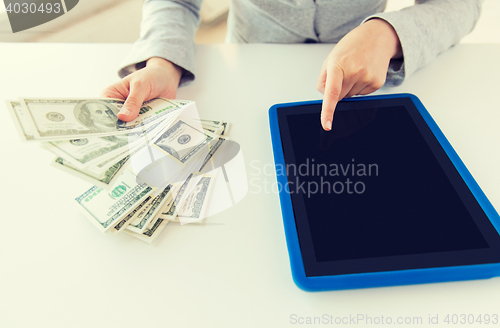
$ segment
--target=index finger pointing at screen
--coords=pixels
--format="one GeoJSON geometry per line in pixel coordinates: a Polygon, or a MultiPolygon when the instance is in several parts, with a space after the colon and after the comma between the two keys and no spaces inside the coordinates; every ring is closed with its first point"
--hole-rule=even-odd
{"type": "Polygon", "coordinates": [[[343,77],[343,70],[338,66],[334,65],[333,67],[327,67],[325,88],[324,93],[324,97],[321,114],[321,122],[323,129],[327,131],[331,130],[335,108],[340,98],[342,87],[343,77]]]}

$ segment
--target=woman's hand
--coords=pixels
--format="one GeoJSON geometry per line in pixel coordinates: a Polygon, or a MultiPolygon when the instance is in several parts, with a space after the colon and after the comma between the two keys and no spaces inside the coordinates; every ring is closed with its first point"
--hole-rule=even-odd
{"type": "Polygon", "coordinates": [[[148,60],[145,67],[127,76],[121,80],[109,86],[100,93],[102,97],[116,98],[126,100],[124,105],[118,114],[118,118],[123,121],[132,121],[137,117],[143,102],[154,98],[161,97],[173,99],[176,97],[176,93],[182,73],[182,69],[176,65],[162,58],[154,57],[148,60]]]}
{"type": "Polygon", "coordinates": [[[330,53],[323,63],[317,83],[317,89],[324,94],[321,116],[321,124],[326,131],[331,130],[334,111],[338,101],[346,97],[369,94],[381,88],[385,83],[387,71],[391,58],[398,58],[402,56],[402,52],[399,38],[391,25],[381,19],[371,19],[353,30],[343,37],[330,53]]]}

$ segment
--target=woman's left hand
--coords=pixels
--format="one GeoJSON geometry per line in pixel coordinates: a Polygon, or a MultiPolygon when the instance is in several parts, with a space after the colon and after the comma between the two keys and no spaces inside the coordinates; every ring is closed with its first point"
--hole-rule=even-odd
{"type": "Polygon", "coordinates": [[[334,111],[338,101],[346,97],[369,94],[379,89],[384,85],[390,60],[402,56],[400,41],[395,31],[391,25],[382,19],[371,19],[353,30],[343,37],[330,53],[323,63],[317,83],[317,89],[324,94],[321,116],[321,124],[326,131],[331,130],[334,111]]]}

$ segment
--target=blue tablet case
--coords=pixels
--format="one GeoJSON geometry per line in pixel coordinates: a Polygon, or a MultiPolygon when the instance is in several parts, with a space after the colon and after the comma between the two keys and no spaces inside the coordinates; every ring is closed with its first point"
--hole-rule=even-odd
{"type": "MultiPolygon", "coordinates": [[[[491,278],[500,275],[500,263],[495,263],[405,270],[346,274],[327,276],[318,276],[306,277],[290,195],[283,188],[279,194],[286,240],[293,279],[297,286],[306,291],[320,291],[416,284],[491,278]]],[[[418,98],[411,94],[394,94],[390,95],[357,97],[341,100],[345,102],[394,98],[403,97],[410,98],[469,188],[497,231],[500,232],[500,217],[437,125],[418,98]]],[[[322,100],[277,104],[269,108],[269,119],[275,164],[285,166],[281,137],[279,129],[277,108],[323,103],[322,100]]],[[[288,176],[277,174],[277,182],[282,185],[286,185],[288,176]]]]}

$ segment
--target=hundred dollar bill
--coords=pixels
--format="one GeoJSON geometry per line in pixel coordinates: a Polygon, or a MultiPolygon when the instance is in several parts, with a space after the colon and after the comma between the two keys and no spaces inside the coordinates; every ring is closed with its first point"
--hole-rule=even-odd
{"type": "Polygon", "coordinates": [[[85,171],[91,173],[96,176],[108,171],[109,166],[124,158],[129,158],[138,154],[145,146],[149,144],[150,140],[158,131],[158,127],[153,127],[153,130],[147,129],[145,133],[140,140],[136,140],[136,142],[129,143],[128,147],[123,147],[124,149],[120,148],[108,154],[103,158],[101,162],[96,164],[85,167],[85,171]]]}
{"type": "Polygon", "coordinates": [[[117,224],[146,198],[153,192],[153,189],[145,183],[137,182],[136,177],[131,171],[126,170],[113,186],[111,190],[107,191],[105,189],[95,186],[91,188],[80,196],[75,199],[78,206],[83,212],[98,229],[103,232],[107,231],[117,224]]]}
{"type": "Polygon", "coordinates": [[[185,224],[203,220],[212,187],[215,181],[215,176],[204,175],[197,183],[193,190],[189,194],[183,201],[179,207],[175,221],[179,221],[181,224],[185,224]]]}
{"type": "Polygon", "coordinates": [[[114,163],[126,157],[130,158],[135,155],[143,149],[147,145],[149,141],[146,134],[143,141],[139,143],[133,143],[128,145],[128,149],[124,149],[120,148],[119,151],[114,151],[103,158],[102,161],[94,165],[88,166],[85,167],[85,170],[91,172],[96,175],[98,175],[103,172],[107,171],[109,166],[114,163]]]}
{"type": "Polygon", "coordinates": [[[163,206],[160,211],[160,214],[168,211],[172,205],[174,201],[179,189],[181,185],[181,183],[174,183],[176,184],[171,184],[170,196],[163,206]]]}
{"type": "Polygon", "coordinates": [[[170,212],[170,210],[174,203],[176,199],[180,189],[182,185],[182,183],[175,183],[177,184],[172,184],[171,195],[172,196],[165,204],[158,215],[158,217],[171,221],[174,221],[177,214],[175,211],[170,212]]]}
{"type": "Polygon", "coordinates": [[[145,205],[149,203],[152,197],[148,196],[143,202],[136,207],[126,216],[111,229],[111,232],[116,233],[123,231],[138,214],[145,205]]]}
{"type": "Polygon", "coordinates": [[[130,223],[126,229],[138,233],[142,233],[146,229],[148,224],[154,219],[165,203],[171,196],[170,191],[172,186],[168,185],[160,194],[155,197],[148,203],[137,217],[130,223]]]}
{"type": "Polygon", "coordinates": [[[19,133],[23,140],[34,140],[35,136],[35,132],[30,122],[30,118],[19,101],[13,100],[9,100],[5,102],[8,110],[9,111],[19,133]]]}
{"type": "Polygon", "coordinates": [[[222,122],[222,130],[220,134],[222,136],[227,135],[229,128],[229,122],[222,122]]]}
{"type": "Polygon", "coordinates": [[[158,237],[164,229],[165,227],[170,221],[161,218],[157,218],[151,222],[150,223],[147,227],[143,233],[136,233],[129,230],[124,230],[126,233],[132,236],[149,244],[152,244],[158,237]]]}
{"type": "MultiPolygon", "coordinates": [[[[123,230],[128,234],[145,242],[149,244],[153,243],[154,240],[157,239],[165,227],[170,221],[161,217],[162,214],[160,213],[148,224],[144,232],[140,233],[136,233],[129,230],[123,230]]],[[[172,184],[169,194],[171,195],[165,203],[160,211],[161,212],[165,212],[170,208],[174,201],[175,196],[180,187],[180,183],[172,184]]]]}
{"type": "Polygon", "coordinates": [[[198,129],[200,127],[214,134],[219,135],[223,135],[227,132],[229,124],[228,122],[222,121],[209,120],[203,119],[199,119],[187,118],[186,121],[196,128],[198,129]]]}
{"type": "Polygon", "coordinates": [[[196,129],[192,126],[182,120],[178,120],[155,140],[154,145],[161,150],[174,158],[181,163],[185,163],[190,159],[194,157],[216,137],[216,136],[207,132],[203,132],[196,129]]]}
{"type": "Polygon", "coordinates": [[[116,158],[123,158],[132,153],[139,147],[143,146],[148,142],[150,138],[156,136],[160,127],[160,123],[156,123],[144,130],[123,135],[83,138],[60,141],[42,142],[43,146],[57,155],[63,158],[66,162],[79,169],[95,166],[95,169],[109,167],[109,160],[116,160],[116,158]]]}
{"type": "Polygon", "coordinates": [[[191,179],[195,179],[199,176],[194,173],[190,173],[184,181],[177,187],[173,196],[174,201],[170,207],[160,215],[160,217],[171,221],[175,220],[177,214],[178,208],[182,203],[187,195],[189,194],[190,184],[192,185],[191,179]]]}
{"type": "Polygon", "coordinates": [[[216,142],[211,144],[209,150],[209,151],[202,163],[199,169],[199,172],[203,172],[205,168],[205,170],[209,170],[210,168],[211,167],[206,165],[211,161],[217,151],[222,148],[223,144],[230,138],[220,136],[216,142]]]}
{"type": "Polygon", "coordinates": [[[107,137],[99,137],[75,139],[62,141],[41,143],[43,146],[72,164],[75,168],[83,169],[89,166],[99,164],[110,157],[117,151],[123,153],[127,151],[128,147],[128,140],[120,138],[120,136],[109,136],[107,137]]]}
{"type": "Polygon", "coordinates": [[[204,119],[200,118],[200,120],[202,123],[203,124],[207,124],[215,126],[219,126],[223,124],[224,122],[225,121],[215,120],[204,119]]]}
{"type": "MultiPolygon", "coordinates": [[[[210,175],[205,175],[193,172],[189,174],[185,180],[177,186],[173,195],[174,200],[172,204],[168,209],[166,207],[161,213],[160,217],[168,220],[173,221],[180,222],[177,220],[177,216],[180,210],[184,211],[184,215],[188,216],[187,212],[187,208],[183,207],[186,200],[189,199],[193,200],[194,205],[194,198],[192,193],[201,188],[200,181],[205,177],[209,177],[213,183],[214,177],[210,175]]],[[[202,198],[202,193],[197,196],[202,198]]],[[[189,207],[191,205],[185,205],[189,207]]],[[[190,221],[196,221],[195,219],[190,221]]],[[[211,183],[209,186],[212,187],[211,183]]]]}
{"type": "Polygon", "coordinates": [[[145,217],[146,215],[152,207],[154,201],[156,197],[150,195],[144,202],[140,209],[131,217],[128,223],[126,229],[125,227],[123,231],[128,230],[133,231],[139,233],[141,233],[141,231],[137,229],[131,230],[133,229],[129,229],[130,225],[135,223],[135,225],[137,225],[141,223],[147,226],[147,223],[153,219],[150,215],[146,219],[145,217]],[[144,221],[143,220],[142,222],[143,218],[145,218],[144,221]]]}
{"type": "Polygon", "coordinates": [[[18,124],[23,126],[30,125],[26,128],[33,133],[33,138],[24,138],[28,140],[48,141],[72,139],[77,139],[100,136],[115,136],[130,133],[152,123],[170,119],[177,116],[188,104],[183,107],[162,98],[153,99],[144,103],[137,118],[130,122],[124,122],[118,119],[117,115],[124,103],[124,100],[106,98],[88,99],[38,99],[24,98],[19,101],[27,118],[22,124],[18,119],[18,124]]]}
{"type": "MultiPolygon", "coordinates": [[[[56,160],[56,167],[64,170],[68,173],[90,182],[95,185],[107,189],[113,184],[115,178],[122,173],[126,165],[130,168],[129,164],[131,157],[137,155],[141,150],[147,144],[148,140],[147,136],[145,136],[142,145],[137,145],[118,155],[104,160],[100,163],[91,165],[84,168],[77,167],[71,162],[64,158],[60,157],[56,160]]],[[[114,155],[116,153],[110,153],[110,155],[114,155]]],[[[143,179],[143,181],[148,182],[143,179]]]]}
{"type": "Polygon", "coordinates": [[[80,170],[68,163],[61,157],[57,157],[53,162],[53,166],[79,178],[89,182],[101,188],[108,189],[122,173],[129,158],[127,155],[126,157],[121,159],[117,162],[112,164],[108,167],[102,173],[96,174],[88,169],[80,170]]]}
{"type": "Polygon", "coordinates": [[[220,135],[222,133],[223,129],[222,127],[217,127],[207,126],[203,125],[202,128],[205,131],[207,131],[211,133],[216,135],[220,135]]]}
{"type": "MultiPolygon", "coordinates": [[[[82,171],[88,172],[96,176],[100,176],[101,175],[108,170],[110,166],[115,165],[113,164],[119,161],[120,161],[125,158],[130,158],[130,155],[126,152],[123,153],[118,155],[117,156],[105,159],[102,162],[85,167],[82,171]]],[[[71,163],[65,159],[66,162],[71,164],[73,163],[71,163]]]]}
{"type": "Polygon", "coordinates": [[[223,134],[227,133],[229,126],[229,122],[223,121],[219,121],[203,119],[200,119],[202,126],[205,127],[210,128],[208,127],[215,128],[217,127],[221,129],[221,134],[219,135],[225,135],[223,134]]]}

